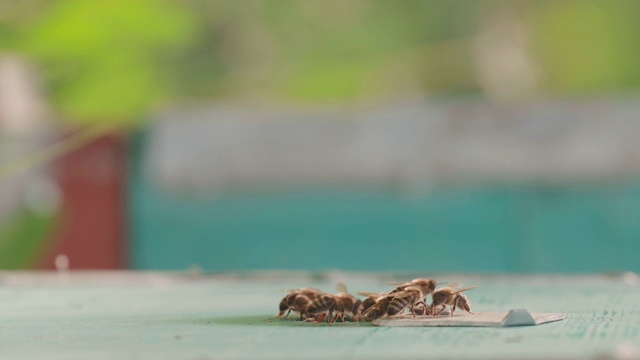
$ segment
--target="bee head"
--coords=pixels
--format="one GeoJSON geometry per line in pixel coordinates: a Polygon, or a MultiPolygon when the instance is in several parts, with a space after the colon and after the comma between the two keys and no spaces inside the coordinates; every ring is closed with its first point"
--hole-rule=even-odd
{"type": "Polygon", "coordinates": [[[281,313],[280,317],[286,310],[288,310],[290,306],[289,305],[287,300],[286,298],[282,300],[281,301],[279,305],[279,309],[281,313]]]}

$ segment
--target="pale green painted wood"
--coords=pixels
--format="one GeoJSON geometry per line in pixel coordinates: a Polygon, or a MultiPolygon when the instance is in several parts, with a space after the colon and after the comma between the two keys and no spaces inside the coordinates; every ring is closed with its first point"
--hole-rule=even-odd
{"type": "Polygon", "coordinates": [[[337,281],[345,281],[352,292],[367,290],[376,291],[388,288],[387,281],[395,279],[411,279],[414,274],[397,277],[374,274],[319,273],[315,274],[261,272],[255,274],[206,276],[172,273],[103,272],[66,274],[10,272],[0,274],[0,359],[251,359],[337,358],[366,359],[418,358],[585,358],[613,352],[618,347],[640,346],[640,288],[629,275],[627,284],[615,276],[578,276],[566,277],[476,276],[439,275],[436,279],[479,286],[469,293],[474,311],[505,311],[511,308],[523,307],[540,312],[567,312],[567,320],[534,327],[502,328],[382,328],[366,324],[316,325],[287,320],[273,320],[282,293],[277,289],[305,286],[312,286],[330,291],[337,281]]]}

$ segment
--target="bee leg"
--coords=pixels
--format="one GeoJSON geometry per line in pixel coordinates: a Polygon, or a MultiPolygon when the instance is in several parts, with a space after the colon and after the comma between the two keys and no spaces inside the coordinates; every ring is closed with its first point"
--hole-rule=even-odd
{"type": "Polygon", "coordinates": [[[454,302],[454,303],[451,307],[451,315],[449,316],[453,317],[454,316],[454,312],[456,308],[456,302],[454,302]]]}
{"type": "Polygon", "coordinates": [[[473,311],[472,313],[470,307],[467,302],[465,302],[463,307],[464,307],[465,310],[469,313],[473,315],[474,315],[473,311]]]}
{"type": "Polygon", "coordinates": [[[318,317],[317,322],[324,322],[326,318],[327,313],[321,313],[318,317]]]}
{"type": "Polygon", "coordinates": [[[291,308],[289,308],[289,309],[284,317],[284,318],[288,318],[289,315],[293,309],[291,308]]]}
{"type": "Polygon", "coordinates": [[[428,307],[424,301],[421,301],[415,304],[416,305],[423,305],[423,316],[427,316],[428,314],[428,307]]]}
{"type": "Polygon", "coordinates": [[[423,303],[423,316],[426,316],[424,317],[431,315],[430,309],[427,304],[423,302],[422,305],[423,303]]]}

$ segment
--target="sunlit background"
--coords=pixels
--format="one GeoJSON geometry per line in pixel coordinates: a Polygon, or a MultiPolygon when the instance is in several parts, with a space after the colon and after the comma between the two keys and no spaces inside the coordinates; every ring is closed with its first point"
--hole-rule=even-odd
{"type": "Polygon", "coordinates": [[[104,1],[0,0],[0,269],[65,268],[202,269],[212,271],[259,269],[499,272],[571,272],[640,271],[640,2],[607,0],[551,1],[419,1],[365,0],[298,1],[118,0],[104,1]]]}

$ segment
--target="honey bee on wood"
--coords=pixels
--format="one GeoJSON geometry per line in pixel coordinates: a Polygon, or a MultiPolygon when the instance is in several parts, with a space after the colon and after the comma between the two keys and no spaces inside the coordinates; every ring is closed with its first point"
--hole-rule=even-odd
{"type": "Polygon", "coordinates": [[[369,295],[363,302],[362,311],[359,319],[369,322],[382,317],[387,316],[387,312],[390,301],[389,300],[389,294],[385,293],[377,294],[369,295]],[[364,306],[365,302],[367,302],[367,307],[364,306]],[[376,298],[372,296],[377,295],[376,298]]]}
{"type": "Polygon", "coordinates": [[[426,295],[420,287],[410,286],[404,290],[389,294],[390,300],[387,311],[387,316],[399,315],[403,313],[405,309],[409,309],[412,316],[415,317],[416,312],[415,307],[422,304],[426,310],[427,306],[425,301],[426,295]]]}
{"type": "Polygon", "coordinates": [[[402,313],[405,309],[409,309],[413,317],[415,317],[416,311],[416,306],[423,305],[423,309],[422,313],[426,315],[430,313],[426,301],[426,297],[435,291],[437,284],[434,279],[418,278],[410,282],[399,285],[389,293],[390,301],[387,311],[388,316],[403,314],[402,313]]]}
{"type": "Polygon", "coordinates": [[[472,314],[470,307],[470,303],[467,297],[463,292],[476,288],[475,287],[471,287],[460,289],[455,289],[451,287],[446,287],[435,291],[432,296],[431,314],[436,315],[440,314],[447,306],[450,306],[450,316],[453,316],[456,307],[460,307],[469,313],[472,314]],[[436,311],[436,307],[440,307],[441,308],[436,311]]]}
{"type": "Polygon", "coordinates": [[[277,318],[283,317],[287,318],[292,310],[300,315],[301,320],[303,320],[309,316],[308,309],[312,302],[325,293],[319,290],[311,288],[300,288],[302,289],[292,290],[280,301],[279,308],[280,311],[277,318]]]}
{"type": "Polygon", "coordinates": [[[308,310],[309,314],[316,316],[320,322],[324,321],[326,317],[329,323],[336,322],[338,319],[345,323],[345,315],[349,315],[351,319],[355,319],[359,318],[361,301],[349,293],[345,285],[340,283],[336,286],[339,293],[334,295],[328,294],[322,295],[316,299],[309,305],[308,310]],[[334,317],[334,312],[336,316],[334,317]]]}
{"type": "Polygon", "coordinates": [[[416,278],[409,282],[403,283],[392,283],[390,284],[398,285],[390,292],[392,293],[401,291],[405,290],[408,286],[418,286],[424,289],[426,294],[430,294],[434,292],[438,284],[434,279],[424,278],[416,278]]]}
{"type": "Polygon", "coordinates": [[[365,296],[365,299],[361,301],[360,312],[362,314],[363,314],[370,308],[374,305],[375,305],[379,298],[388,296],[388,293],[359,292],[356,294],[363,296],[365,296]]]}

